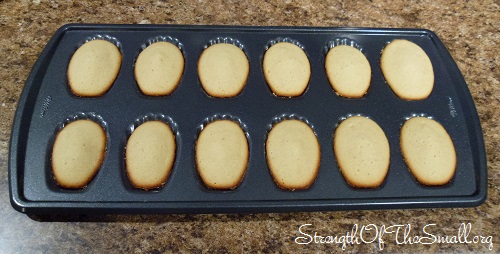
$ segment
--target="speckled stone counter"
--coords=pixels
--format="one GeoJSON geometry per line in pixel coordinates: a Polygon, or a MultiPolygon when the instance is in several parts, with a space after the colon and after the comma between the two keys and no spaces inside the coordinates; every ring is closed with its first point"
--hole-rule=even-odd
{"type": "Polygon", "coordinates": [[[109,252],[142,253],[183,252],[208,253],[242,252],[336,252],[341,250],[359,252],[376,252],[382,249],[388,252],[465,252],[500,252],[500,161],[499,157],[500,143],[500,73],[499,69],[500,11],[498,1],[417,1],[410,5],[397,0],[387,3],[378,0],[368,1],[256,1],[111,1],[104,3],[93,1],[0,1],[0,247],[0,253],[94,253],[109,252]],[[9,138],[16,105],[30,70],[41,51],[52,35],[59,27],[68,23],[132,23],[288,26],[309,26],[423,28],[432,30],[439,36],[457,63],[464,76],[476,104],[483,130],[487,153],[488,173],[488,199],[483,205],[473,208],[397,210],[381,211],[343,211],[308,213],[201,215],[28,215],[16,212],[9,203],[7,171],[9,138]],[[390,235],[382,236],[383,244],[377,239],[364,239],[373,243],[364,243],[358,238],[345,237],[358,227],[358,236],[360,228],[369,229],[373,223],[369,236],[374,236],[375,229],[401,224],[411,224],[410,236],[405,241],[402,236],[398,242],[390,235]],[[416,242],[414,236],[431,237],[422,231],[425,225],[434,236],[448,236],[448,241],[455,239],[458,243],[435,243],[427,245],[421,243],[431,240],[423,238],[416,242]],[[342,243],[314,243],[314,231],[319,236],[338,236],[332,240],[342,243]],[[462,223],[471,223],[469,228],[461,228],[462,223]],[[468,234],[468,243],[463,243],[464,234],[468,234]],[[302,228],[303,234],[299,233],[299,226],[310,223],[302,228]],[[299,245],[294,240],[312,243],[299,245]]]}

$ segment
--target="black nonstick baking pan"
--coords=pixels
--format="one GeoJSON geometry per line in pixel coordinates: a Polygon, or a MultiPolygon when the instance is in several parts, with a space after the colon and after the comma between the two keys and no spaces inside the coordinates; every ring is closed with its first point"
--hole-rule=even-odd
{"type": "Polygon", "coordinates": [[[11,203],[16,210],[27,213],[213,213],[311,211],[369,209],[434,208],[478,206],[485,201],[487,194],[487,171],[483,138],[476,109],[464,79],[451,56],[436,34],[429,30],[413,29],[334,28],[324,27],[255,27],[221,26],[125,25],[93,25],[71,24],[60,28],[48,43],[34,66],[19,101],[12,130],[9,160],[9,176],[11,203]],[[345,117],[358,114],[371,118],[383,129],[389,141],[391,155],[389,172],[382,186],[375,189],[357,189],[350,187],[342,176],[334,156],[332,139],[336,126],[345,117]],[[305,120],[313,127],[321,147],[321,164],[316,180],[309,189],[293,191],[281,190],[273,181],[266,162],[264,145],[268,132],[274,121],[284,117],[295,117],[305,120]],[[250,155],[247,171],[240,185],[235,190],[219,191],[205,188],[197,172],[194,160],[194,145],[201,126],[212,118],[238,119],[248,135],[250,155]],[[61,189],[53,179],[50,158],[55,135],[68,122],[81,118],[90,118],[104,126],[108,137],[106,156],[98,173],[86,188],[79,190],[61,189]],[[452,138],[458,158],[456,172],[451,182],[440,187],[427,187],[418,183],[407,168],[400,151],[399,138],[400,128],[406,119],[416,115],[431,117],[441,123],[452,138]],[[132,128],[143,121],[156,118],[169,119],[177,136],[177,154],[171,175],[163,187],[150,192],[133,188],[125,172],[124,150],[132,128]],[[379,63],[382,48],[393,39],[406,39],[419,45],[428,55],[433,65],[435,76],[434,90],[428,98],[420,101],[408,101],[398,98],[386,84],[379,63]],[[121,68],[116,80],[109,91],[100,97],[84,98],[73,95],[68,85],[67,76],[68,63],[76,49],[86,41],[95,38],[110,40],[118,46],[123,56],[121,68]],[[197,61],[204,48],[217,41],[239,41],[251,65],[247,85],[237,97],[223,99],[210,97],[203,90],[197,75],[197,61]],[[185,69],[178,87],[170,96],[152,97],[141,94],[134,77],[134,63],[142,49],[155,40],[176,41],[185,57],[185,69]],[[273,95],[266,83],[262,69],[263,54],[269,45],[282,39],[295,42],[303,47],[311,64],[312,74],[306,93],[296,98],[283,98],[273,95]],[[372,69],[371,86],[363,99],[347,99],[338,96],[330,86],[324,68],[325,54],[329,46],[336,43],[345,43],[358,46],[368,59],[372,69]]]}

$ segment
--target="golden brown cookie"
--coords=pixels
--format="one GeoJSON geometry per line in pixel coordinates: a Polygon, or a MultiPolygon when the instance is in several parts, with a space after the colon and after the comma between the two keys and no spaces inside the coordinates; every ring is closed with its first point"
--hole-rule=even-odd
{"type": "Polygon", "coordinates": [[[336,129],[334,136],[334,153],[343,176],[351,186],[359,188],[375,188],[380,186],[383,182],[388,172],[390,161],[390,147],[386,135],[376,122],[368,118],[361,116],[354,116],[348,118],[340,123],[336,129]]]}
{"type": "Polygon", "coordinates": [[[380,62],[383,74],[387,82],[395,94],[399,97],[406,100],[421,100],[426,98],[432,93],[434,82],[434,75],[432,63],[426,53],[416,44],[407,40],[397,39],[388,44],[383,50],[380,62]]]}
{"type": "Polygon", "coordinates": [[[198,61],[198,71],[201,84],[208,95],[221,98],[232,97],[237,96],[243,89],[247,80],[249,72],[249,62],[244,52],[238,47],[234,45],[225,43],[218,43],[210,46],[204,50],[198,61]]]}
{"type": "Polygon", "coordinates": [[[266,142],[266,158],[272,176],[277,185],[281,188],[290,190],[301,189],[306,189],[310,187],[316,178],[320,164],[320,146],[316,136],[310,126],[299,120],[284,120],[273,126],[269,133],[266,142]]]}
{"type": "Polygon", "coordinates": [[[237,187],[242,180],[247,168],[249,156],[249,151],[248,142],[245,134],[238,123],[228,120],[217,120],[205,126],[199,135],[196,145],[196,165],[200,176],[206,186],[213,189],[233,189],[237,187]]]}
{"type": "Polygon", "coordinates": [[[66,125],[63,129],[59,131],[56,137],[52,152],[52,168],[55,179],[60,187],[77,189],[85,187],[92,179],[96,174],[101,166],[105,156],[107,138],[104,130],[100,125],[91,120],[77,120],[66,125]]]}
{"type": "Polygon", "coordinates": [[[327,76],[332,87],[339,96],[350,98],[360,98],[365,95],[370,85],[371,77],[371,68],[367,59],[361,51],[353,47],[345,45],[339,45],[330,49],[326,56],[325,65],[327,76]]]}
{"type": "Polygon", "coordinates": [[[90,97],[99,96],[107,92],[114,82],[120,69],[122,56],[118,48],[111,42],[104,40],[94,40],[87,42],[77,49],[70,61],[67,72],[69,85],[72,92],[76,95],[84,97],[90,97]]]}
{"type": "Polygon", "coordinates": [[[263,70],[267,84],[275,95],[285,97],[294,97],[302,95],[305,91],[308,85],[310,79],[311,71],[310,63],[308,58],[304,51],[297,45],[287,42],[279,42],[270,47],[265,53],[263,61],[263,70]]]}
{"type": "Polygon", "coordinates": [[[184,58],[180,49],[172,43],[160,41],[150,45],[140,53],[137,59],[134,70],[136,80],[140,89],[145,95],[156,96],[162,96],[171,94],[177,87],[181,79],[184,68],[184,58]]]}
{"type": "Polygon", "coordinates": [[[439,185],[443,185],[449,182],[455,174],[457,159],[454,145],[449,135],[442,125],[436,121],[425,117],[414,117],[405,122],[401,130],[400,143],[403,157],[411,172],[420,183],[431,186],[439,185]]]}
{"type": "Polygon", "coordinates": [[[134,130],[128,140],[126,147],[126,168],[128,177],[134,187],[147,190],[158,188],[164,185],[168,178],[172,169],[174,163],[176,152],[176,144],[175,135],[172,131],[169,125],[160,121],[147,121],[134,130]]]}

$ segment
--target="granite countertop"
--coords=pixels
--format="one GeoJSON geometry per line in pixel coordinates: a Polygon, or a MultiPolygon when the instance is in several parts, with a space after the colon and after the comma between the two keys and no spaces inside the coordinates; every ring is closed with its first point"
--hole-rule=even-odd
{"type": "MultiPolygon", "coordinates": [[[[429,245],[419,244],[398,244],[388,236],[384,236],[385,244],[382,250],[390,252],[453,251],[500,252],[500,160],[498,154],[500,148],[499,127],[500,111],[499,30],[500,12],[498,1],[417,1],[413,4],[405,4],[406,1],[391,1],[389,5],[383,1],[322,1],[318,0],[296,1],[145,1],[138,3],[131,1],[110,1],[104,4],[93,1],[0,1],[0,81],[0,252],[13,253],[135,252],[158,253],[167,251],[180,252],[239,252],[246,251],[267,252],[316,251],[334,252],[342,250],[342,244],[328,244],[314,243],[299,245],[293,241],[298,237],[308,237],[299,233],[298,228],[304,224],[312,224],[302,229],[309,234],[345,236],[357,224],[359,228],[373,224],[379,229],[384,225],[411,224],[411,235],[422,235],[422,228],[430,223],[434,234],[456,236],[462,223],[470,223],[470,241],[475,236],[488,243],[437,243],[429,245]],[[438,35],[450,52],[464,76],[477,107],[483,130],[487,154],[488,172],[488,198],[483,205],[473,208],[391,210],[384,211],[345,211],[302,213],[258,214],[174,215],[25,215],[14,210],[9,202],[7,170],[9,140],[13,118],[19,97],[30,70],[41,51],[52,35],[59,27],[67,23],[186,24],[282,26],[382,27],[430,29],[438,35]]],[[[377,252],[381,247],[377,240],[373,243],[347,244],[344,250],[359,252],[377,252]]]]}

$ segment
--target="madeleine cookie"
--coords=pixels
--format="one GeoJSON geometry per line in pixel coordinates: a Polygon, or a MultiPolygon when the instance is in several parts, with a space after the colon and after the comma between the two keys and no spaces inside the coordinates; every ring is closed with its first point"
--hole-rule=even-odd
{"type": "Polygon", "coordinates": [[[449,135],[442,125],[434,120],[424,117],[414,117],[405,122],[401,130],[400,143],[403,157],[411,172],[420,183],[431,186],[439,185],[443,185],[449,182],[455,173],[457,159],[454,145],[449,135]]]}
{"type": "Polygon", "coordinates": [[[388,171],[390,162],[390,150],[388,141],[386,135],[376,122],[368,118],[360,116],[354,116],[348,118],[340,123],[336,129],[334,136],[334,153],[343,176],[351,186],[359,188],[375,188],[380,186],[384,180],[388,171]]]}
{"type": "Polygon", "coordinates": [[[266,142],[266,158],[272,176],[277,185],[281,188],[290,190],[301,189],[306,189],[310,187],[316,178],[319,169],[320,161],[320,146],[316,136],[310,126],[299,120],[284,120],[273,126],[269,133],[266,142]]]}
{"type": "Polygon", "coordinates": [[[68,124],[57,134],[52,152],[52,169],[58,185],[64,188],[68,188],[77,189],[85,187],[92,179],[96,174],[101,166],[105,156],[107,138],[105,132],[101,126],[93,121],[89,120],[78,120],[68,124]]]}
{"type": "Polygon", "coordinates": [[[204,127],[200,134],[196,143],[195,153],[197,170],[201,178],[206,186],[213,189],[233,189],[237,187],[242,180],[247,168],[249,156],[249,151],[248,142],[245,134],[238,123],[228,120],[217,120],[204,127]]]}
{"type": "Polygon", "coordinates": [[[176,152],[176,144],[175,135],[172,131],[169,125],[160,121],[149,121],[142,124],[134,130],[128,140],[126,148],[126,170],[129,178],[134,187],[146,190],[162,187],[161,186],[167,181],[174,163],[176,152]]]}
{"type": "Polygon", "coordinates": [[[399,97],[406,100],[421,100],[427,98],[433,90],[434,80],[434,75],[432,63],[426,53],[416,44],[407,40],[397,39],[390,43],[383,49],[380,62],[383,74],[387,82],[395,94],[399,97]]]}
{"type": "Polygon", "coordinates": [[[104,40],[92,40],[84,44],[76,50],[71,59],[68,68],[67,74],[70,88],[73,93],[78,96],[87,97],[99,96],[107,92],[114,82],[118,74],[120,68],[122,56],[118,48],[111,42],[104,40]]]}
{"type": "Polygon", "coordinates": [[[177,87],[180,81],[184,68],[184,58],[180,49],[172,43],[160,41],[150,45],[139,54],[135,65],[134,72],[137,83],[142,93],[152,96],[162,96],[171,94],[177,87]]]}
{"type": "Polygon", "coordinates": [[[367,59],[361,51],[353,47],[345,45],[339,45],[330,49],[326,56],[325,63],[325,68],[330,84],[337,94],[343,97],[352,98],[362,98],[369,88],[371,79],[371,68],[367,59]]]}
{"type": "Polygon", "coordinates": [[[263,61],[263,70],[267,84],[275,95],[285,97],[294,97],[302,95],[306,89],[310,79],[311,69],[308,57],[300,47],[291,43],[285,42],[279,42],[270,47],[265,53],[263,61]]]}
{"type": "Polygon", "coordinates": [[[241,92],[245,85],[249,74],[249,62],[244,52],[238,47],[234,45],[225,43],[220,43],[207,47],[201,55],[198,62],[198,72],[200,81],[207,94],[211,96],[223,98],[236,96],[241,92]]]}

